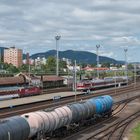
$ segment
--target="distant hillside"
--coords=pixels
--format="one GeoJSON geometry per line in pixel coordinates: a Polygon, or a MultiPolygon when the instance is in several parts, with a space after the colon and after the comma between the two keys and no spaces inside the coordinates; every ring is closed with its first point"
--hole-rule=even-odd
{"type": "MultiPolygon", "coordinates": [[[[84,51],[79,51],[67,50],[65,51],[59,51],[59,57],[62,58],[67,58],[72,60],[72,61],[76,60],[79,63],[91,64],[95,64],[96,62],[96,54],[84,51]]],[[[56,50],[52,50],[45,52],[41,53],[37,53],[30,56],[30,58],[34,59],[38,57],[42,57],[41,58],[43,57],[48,58],[50,56],[56,56],[56,50]]],[[[121,61],[118,61],[114,59],[108,57],[102,56],[100,56],[100,63],[104,63],[106,62],[118,64],[122,64],[125,62],[121,61]]],[[[6,47],[0,47],[0,55],[3,56],[4,49],[6,49],[6,47]]],[[[23,59],[27,58],[26,57],[25,53],[24,55],[23,53],[23,59]]]]}
{"type": "MultiPolygon", "coordinates": [[[[72,60],[76,60],[79,63],[94,64],[96,63],[96,54],[84,51],[78,51],[68,50],[66,51],[59,51],[59,57],[62,58],[67,58],[72,60]]],[[[40,53],[38,53],[31,55],[31,58],[34,59],[38,57],[42,58],[43,57],[48,58],[50,56],[56,56],[56,52],[55,50],[51,50],[46,52],[40,53]]],[[[100,56],[100,63],[104,63],[106,62],[118,64],[122,64],[124,62],[122,61],[118,61],[114,59],[108,57],[102,56],[100,56]]]]}

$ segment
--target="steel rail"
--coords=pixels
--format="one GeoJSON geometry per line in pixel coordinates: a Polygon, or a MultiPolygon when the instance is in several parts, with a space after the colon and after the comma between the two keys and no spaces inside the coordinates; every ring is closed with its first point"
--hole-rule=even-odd
{"type": "MultiPolygon", "coordinates": [[[[63,139],[64,140],[69,140],[74,139],[78,136],[83,133],[88,132],[96,127],[96,128],[100,126],[101,124],[99,123],[106,123],[112,119],[114,118],[112,117],[119,113],[126,107],[127,103],[123,103],[123,105],[122,106],[118,105],[113,111],[112,114],[114,111],[114,114],[109,118],[97,121],[97,124],[93,125],[94,126],[90,126],[86,128],[85,128],[78,132],[74,134],[63,139]],[[116,110],[119,108],[119,109],[117,112],[116,110]]],[[[101,132],[98,133],[94,135],[95,136],[101,133],[101,132]]],[[[89,137],[87,140],[89,139],[90,140],[90,138],[94,137],[92,136],[93,137],[89,137]]]]}
{"type": "MultiPolygon", "coordinates": [[[[51,100],[44,101],[40,102],[33,103],[25,105],[23,105],[12,108],[1,109],[0,112],[0,118],[4,118],[7,117],[21,114],[25,113],[39,110],[48,108],[56,106],[64,105],[68,103],[74,102],[74,98],[72,97],[68,97],[70,98],[63,98],[58,102],[54,102],[51,100]]],[[[136,87],[135,89],[130,88],[122,89],[120,90],[122,91],[114,95],[114,92],[110,91],[106,91],[102,93],[98,94],[100,93],[94,94],[90,94],[86,96],[85,95],[79,96],[77,97],[77,101],[84,100],[94,97],[108,94],[109,95],[114,96],[118,96],[123,94],[126,93],[138,90],[140,90],[140,87],[136,87]]]]}

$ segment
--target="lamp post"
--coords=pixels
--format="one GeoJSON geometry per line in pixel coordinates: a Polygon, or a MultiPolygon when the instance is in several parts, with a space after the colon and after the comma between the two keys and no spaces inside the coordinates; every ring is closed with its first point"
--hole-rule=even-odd
{"type": "Polygon", "coordinates": [[[77,90],[76,88],[77,84],[77,74],[76,70],[77,66],[76,61],[75,59],[74,70],[74,85],[75,97],[75,101],[76,103],[77,90]]]}
{"type": "Polygon", "coordinates": [[[97,77],[99,80],[99,69],[98,71],[99,65],[99,51],[100,45],[96,45],[97,51],[96,49],[97,61],[97,77]]]}
{"type": "Polygon", "coordinates": [[[115,85],[115,95],[116,93],[116,85],[117,87],[116,83],[117,85],[116,76],[116,69],[114,72],[115,79],[114,77],[115,85]]]}
{"type": "Polygon", "coordinates": [[[128,49],[124,49],[125,57],[125,75],[127,79],[127,85],[128,83],[128,73],[127,60],[127,53],[128,49]]]}
{"type": "Polygon", "coordinates": [[[134,67],[134,74],[135,72],[134,77],[134,87],[135,89],[136,85],[137,80],[136,82],[137,74],[137,67],[135,62],[134,67]]]}
{"type": "Polygon", "coordinates": [[[59,45],[59,41],[61,37],[62,36],[58,35],[56,37],[55,35],[56,45],[56,75],[59,76],[59,54],[58,49],[59,45]]]}

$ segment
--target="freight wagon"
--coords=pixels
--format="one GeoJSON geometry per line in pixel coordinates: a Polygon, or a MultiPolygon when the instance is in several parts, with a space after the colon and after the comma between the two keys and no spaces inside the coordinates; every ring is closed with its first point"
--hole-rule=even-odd
{"type": "Polygon", "coordinates": [[[110,116],[112,112],[113,100],[110,96],[106,95],[105,96],[101,96],[94,98],[92,98],[86,101],[68,104],[64,106],[56,108],[51,109],[47,109],[40,111],[33,112],[24,114],[20,116],[17,116],[5,119],[0,121],[0,140],[9,140],[7,139],[14,140],[37,140],[46,139],[46,137],[50,137],[63,136],[68,133],[77,126],[81,126],[85,121],[85,125],[88,122],[95,122],[97,118],[106,116],[110,116]]]}

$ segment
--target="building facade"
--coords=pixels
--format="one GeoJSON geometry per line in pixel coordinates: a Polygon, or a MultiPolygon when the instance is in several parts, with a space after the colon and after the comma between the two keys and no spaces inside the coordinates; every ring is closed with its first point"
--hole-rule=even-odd
{"type": "Polygon", "coordinates": [[[12,64],[17,67],[20,67],[22,64],[22,59],[23,53],[21,49],[18,49],[14,47],[10,47],[12,48],[6,49],[4,51],[4,63],[12,64]]]}

